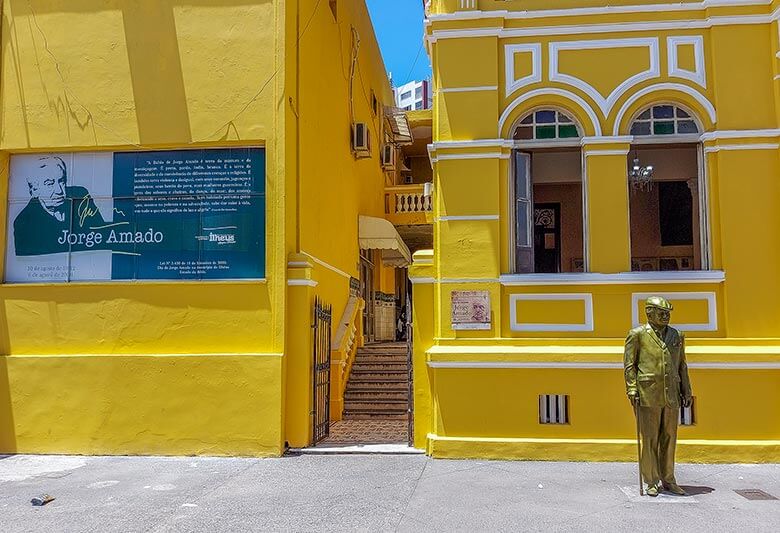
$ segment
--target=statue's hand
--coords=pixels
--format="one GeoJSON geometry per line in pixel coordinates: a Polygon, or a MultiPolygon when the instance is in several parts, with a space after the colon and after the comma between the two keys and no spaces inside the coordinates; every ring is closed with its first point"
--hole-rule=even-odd
{"type": "Polygon", "coordinates": [[[638,391],[632,391],[628,393],[627,394],[628,398],[631,404],[635,406],[639,405],[639,396],[638,391]]]}
{"type": "Polygon", "coordinates": [[[687,396],[682,398],[682,402],[683,406],[687,408],[691,406],[692,404],[692,398],[691,396],[687,396]]]}

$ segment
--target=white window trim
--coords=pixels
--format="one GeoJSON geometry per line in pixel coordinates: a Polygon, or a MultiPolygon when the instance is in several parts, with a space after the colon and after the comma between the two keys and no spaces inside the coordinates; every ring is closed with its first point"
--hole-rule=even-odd
{"type": "Polygon", "coordinates": [[[581,273],[535,274],[504,274],[499,277],[499,283],[503,286],[570,285],[623,285],[646,284],[719,284],[725,282],[725,272],[717,270],[701,270],[697,271],[669,271],[647,272],[624,272],[613,274],[609,274],[585,272],[581,273]]]}

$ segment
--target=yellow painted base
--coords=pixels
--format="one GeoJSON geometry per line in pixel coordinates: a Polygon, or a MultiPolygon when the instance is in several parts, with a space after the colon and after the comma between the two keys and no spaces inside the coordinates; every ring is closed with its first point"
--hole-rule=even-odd
{"type": "Polygon", "coordinates": [[[130,356],[108,355],[74,356],[0,356],[0,453],[80,454],[89,455],[181,455],[278,456],[283,453],[282,420],[282,357],[274,354],[247,355],[130,356]]]}
{"type": "MultiPolygon", "coordinates": [[[[632,462],[637,460],[637,441],[624,439],[559,439],[443,437],[429,433],[427,444],[427,454],[436,458],[525,460],[538,461],[582,461],[605,462],[609,461],[632,462]]],[[[689,463],[767,463],[780,462],[780,440],[743,441],[715,440],[679,440],[677,446],[676,462],[689,463]]]]}

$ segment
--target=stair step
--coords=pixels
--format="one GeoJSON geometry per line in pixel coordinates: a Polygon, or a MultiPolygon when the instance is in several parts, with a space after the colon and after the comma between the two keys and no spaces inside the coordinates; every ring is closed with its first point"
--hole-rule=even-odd
{"type": "Polygon", "coordinates": [[[373,370],[387,370],[408,372],[408,365],[405,363],[381,363],[371,362],[369,363],[360,361],[356,361],[352,366],[352,370],[358,370],[362,371],[373,370]]]}
{"type": "Polygon", "coordinates": [[[369,390],[353,391],[347,390],[345,393],[344,398],[346,402],[354,401],[363,402],[361,401],[376,402],[393,401],[408,402],[409,395],[407,390],[369,390]]]}
{"type": "Polygon", "coordinates": [[[354,383],[363,385],[369,383],[394,385],[398,385],[400,383],[404,383],[409,384],[409,375],[404,375],[400,377],[396,376],[379,376],[368,374],[360,374],[356,375],[354,374],[349,377],[349,383],[354,383]]]}
{"type": "Polygon", "coordinates": [[[345,411],[372,411],[389,411],[406,412],[408,407],[408,401],[404,400],[399,401],[395,400],[363,401],[364,400],[358,401],[345,400],[345,411]]]}
{"type": "Polygon", "coordinates": [[[358,393],[367,392],[400,392],[407,393],[409,389],[409,382],[399,382],[393,381],[389,382],[379,381],[364,382],[352,382],[348,383],[345,393],[354,392],[358,393]]]}
{"type": "Polygon", "coordinates": [[[355,359],[355,363],[383,364],[387,363],[402,364],[408,364],[408,360],[405,355],[404,357],[369,355],[358,355],[355,359]]]}
{"type": "Polygon", "coordinates": [[[352,412],[344,411],[344,420],[408,420],[408,416],[407,413],[387,412],[352,412]]]}

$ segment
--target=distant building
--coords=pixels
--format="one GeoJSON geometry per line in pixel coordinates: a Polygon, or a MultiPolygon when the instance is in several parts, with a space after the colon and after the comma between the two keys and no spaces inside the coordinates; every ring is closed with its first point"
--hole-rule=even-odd
{"type": "Polygon", "coordinates": [[[394,89],[396,106],[408,111],[415,110],[428,109],[432,108],[433,100],[429,80],[413,81],[394,89]]]}

